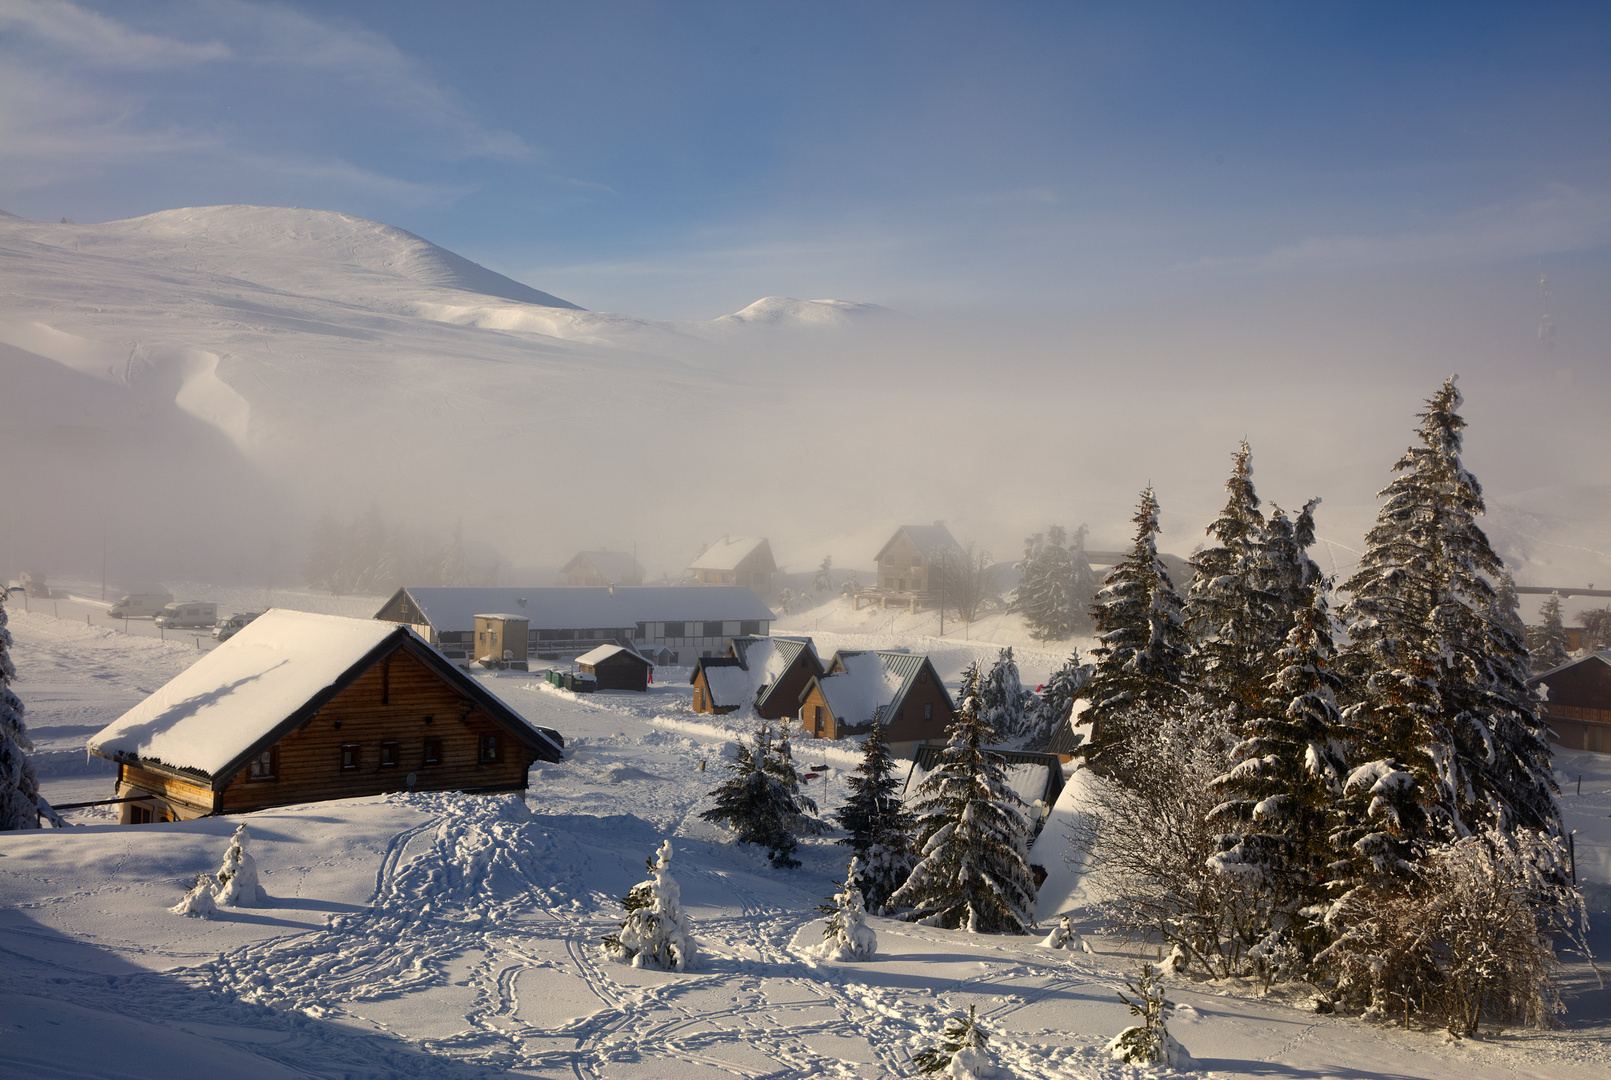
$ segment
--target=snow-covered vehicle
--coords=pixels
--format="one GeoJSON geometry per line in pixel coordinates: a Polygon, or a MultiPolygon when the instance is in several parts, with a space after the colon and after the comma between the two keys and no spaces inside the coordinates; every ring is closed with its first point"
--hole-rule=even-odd
{"type": "Polygon", "coordinates": [[[260,616],[261,612],[251,613],[234,613],[226,619],[219,620],[215,625],[212,636],[216,641],[226,641],[246,625],[260,616]]]}
{"type": "Polygon", "coordinates": [[[126,618],[155,617],[174,601],[170,593],[137,593],[124,595],[110,606],[108,613],[111,617],[126,618]]]}
{"type": "Polygon", "coordinates": [[[210,627],[217,622],[217,609],[215,603],[192,601],[166,604],[153,620],[158,627],[169,628],[210,627]]]}

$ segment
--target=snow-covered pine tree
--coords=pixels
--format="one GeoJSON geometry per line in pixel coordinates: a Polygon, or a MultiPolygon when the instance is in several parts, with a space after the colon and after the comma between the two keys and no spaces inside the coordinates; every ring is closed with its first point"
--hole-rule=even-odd
{"type": "Polygon", "coordinates": [[[1086,715],[1094,725],[1092,742],[1085,755],[1094,770],[1105,771],[1102,759],[1105,748],[1124,742],[1126,714],[1139,708],[1167,709],[1185,699],[1184,664],[1190,647],[1184,628],[1181,601],[1156,550],[1159,505],[1150,486],[1143,490],[1135,518],[1136,536],[1131,551],[1111,570],[1092,608],[1099,636],[1094,673],[1079,695],[1091,703],[1086,715]]]}
{"type": "Polygon", "coordinates": [[[916,807],[920,859],[905,884],[890,898],[889,906],[910,908],[903,919],[979,933],[1025,933],[1032,926],[1035,891],[1027,861],[1029,826],[1023,814],[1024,802],[1007,783],[1000,758],[988,749],[997,734],[982,717],[979,698],[980,677],[976,663],[964,674],[961,707],[949,730],[949,742],[936,767],[918,787],[916,807]]]}
{"type": "Polygon", "coordinates": [[[833,588],[832,577],[832,561],[831,556],[825,556],[816,572],[812,586],[813,592],[822,593],[831,592],[833,588]]]}
{"type": "Polygon", "coordinates": [[[1270,635],[1259,585],[1259,563],[1265,541],[1265,522],[1253,483],[1250,446],[1244,441],[1233,457],[1233,470],[1225,485],[1229,501],[1206,531],[1216,542],[1193,555],[1189,561],[1194,570],[1182,615],[1194,647],[1190,662],[1194,687],[1213,708],[1224,709],[1236,724],[1237,713],[1252,708],[1261,696],[1266,639],[1270,635]]]}
{"type": "Polygon", "coordinates": [[[784,788],[796,809],[794,816],[789,823],[789,830],[794,834],[819,835],[828,827],[817,817],[818,807],[815,801],[804,793],[801,779],[793,759],[792,744],[786,732],[781,732],[772,744],[772,753],[766,758],[765,768],[784,788]]]}
{"type": "Polygon", "coordinates": [[[172,913],[185,916],[209,919],[215,916],[217,909],[216,895],[217,881],[213,875],[202,872],[197,875],[194,883],[179,902],[168,909],[172,913]]]}
{"type": "Polygon", "coordinates": [[[985,677],[980,689],[980,706],[983,719],[1002,738],[1008,740],[1020,739],[1031,733],[1033,728],[1035,699],[1033,694],[1023,688],[1021,678],[1011,646],[999,650],[998,658],[985,677]]]}
{"type": "Polygon", "coordinates": [[[1094,673],[1094,666],[1083,662],[1076,648],[1059,669],[1055,670],[1041,688],[1033,722],[1034,734],[1025,742],[1025,748],[1031,750],[1043,750],[1059,725],[1070,720],[1075,699],[1094,673]]]}
{"type": "Polygon", "coordinates": [[[1088,531],[1083,524],[1077,530],[1072,544],[1062,526],[1052,525],[1046,534],[1038,533],[1026,539],[1023,559],[1014,566],[1022,575],[1006,610],[1022,614],[1032,638],[1043,641],[1064,640],[1090,627],[1086,609],[1095,591],[1094,577],[1084,552],[1084,536],[1088,531]]]}
{"type": "Polygon", "coordinates": [[[1131,998],[1121,993],[1117,996],[1143,1023],[1125,1029],[1111,1040],[1106,1048],[1114,1060],[1141,1066],[1162,1065],[1175,1068],[1185,1051],[1167,1030],[1166,1022],[1175,1006],[1164,997],[1163,990],[1150,964],[1144,964],[1137,982],[1125,984],[1135,997],[1131,998]]]}
{"type": "Polygon", "coordinates": [[[864,758],[846,782],[851,795],[834,816],[850,835],[838,841],[849,846],[860,863],[858,881],[869,909],[881,913],[890,895],[906,881],[917,858],[913,846],[914,821],[901,800],[885,726],[875,722],[863,743],[864,758]]]}
{"type": "Polygon", "coordinates": [[[1341,659],[1362,686],[1362,696],[1343,713],[1358,737],[1346,786],[1356,824],[1349,846],[1377,870],[1398,865],[1434,842],[1451,840],[1485,824],[1553,830],[1559,828],[1547,743],[1508,634],[1490,618],[1503,565],[1475,520],[1485,511],[1480,485],[1459,461],[1464,421],[1456,412],[1462,399],[1451,376],[1420,412],[1419,440],[1393,468],[1398,475],[1381,494],[1383,502],[1357,571],[1342,588],[1353,596],[1344,609],[1351,640],[1341,659]]]}
{"type": "Polygon", "coordinates": [[[749,743],[740,740],[734,761],[726,767],[732,775],[712,792],[717,805],[699,815],[702,819],[725,824],[735,832],[740,843],[753,843],[766,849],[773,866],[789,868],[801,865],[793,856],[798,844],[790,825],[799,820],[802,810],[784,784],[767,766],[773,755],[771,727],[763,723],[749,743]]]}
{"type": "Polygon", "coordinates": [[[1322,884],[1336,855],[1331,843],[1334,806],[1346,773],[1347,732],[1342,726],[1338,697],[1342,682],[1333,670],[1334,649],[1324,581],[1310,586],[1310,604],[1299,616],[1278,656],[1282,666],[1268,682],[1265,701],[1244,724],[1244,737],[1232,750],[1232,767],[1212,783],[1226,800],[1213,810],[1211,819],[1223,822],[1222,851],[1209,862],[1219,872],[1247,883],[1267,898],[1268,923],[1259,934],[1289,932],[1313,956],[1319,944],[1299,912],[1324,899],[1322,884]]]}
{"type": "Polygon", "coordinates": [[[859,860],[852,855],[844,883],[834,882],[838,889],[826,904],[818,905],[818,911],[827,915],[823,941],[813,950],[819,958],[844,961],[864,960],[872,957],[876,951],[877,941],[876,933],[865,923],[866,910],[865,899],[858,885],[859,860]]]}
{"type": "Polygon", "coordinates": [[[647,861],[648,879],[636,885],[622,901],[627,915],[616,932],[605,937],[604,948],[609,955],[634,967],[679,972],[694,971],[698,961],[698,945],[690,923],[680,905],[680,888],[670,872],[673,851],[668,839],[662,843],[655,856],[647,861]]]}
{"type": "Polygon", "coordinates": [[[978,1023],[975,1005],[970,1004],[966,1019],[959,1017],[949,1020],[943,1030],[940,1044],[913,1055],[912,1061],[924,1076],[947,1072],[956,1080],[976,1080],[995,1075],[997,1071],[988,1047],[988,1032],[978,1023]]]}
{"type": "Polygon", "coordinates": [[[245,847],[249,838],[247,824],[237,826],[216,877],[217,886],[216,901],[222,906],[254,907],[262,905],[264,898],[255,860],[245,847]]]}
{"type": "Polygon", "coordinates": [[[1532,671],[1538,673],[1549,671],[1570,661],[1569,641],[1565,629],[1559,593],[1552,593],[1540,608],[1541,624],[1531,636],[1532,640],[1528,642],[1532,671]]]}
{"type": "Polygon", "coordinates": [[[0,584],[0,831],[39,828],[40,799],[35,768],[27,753],[33,749],[24,720],[24,705],[10,687],[17,674],[10,653],[12,643],[5,603],[8,595],[0,584]]]}
{"type": "Polygon", "coordinates": [[[1490,621],[1504,628],[1520,640],[1526,641],[1527,631],[1519,609],[1519,599],[1512,573],[1507,569],[1502,573],[1496,588],[1495,598],[1490,617],[1490,621]]]}

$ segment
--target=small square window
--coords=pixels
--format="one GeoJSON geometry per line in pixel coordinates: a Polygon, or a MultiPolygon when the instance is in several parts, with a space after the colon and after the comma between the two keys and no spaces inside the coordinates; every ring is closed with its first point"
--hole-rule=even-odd
{"type": "Polygon", "coordinates": [[[494,734],[480,736],[479,743],[479,760],[484,763],[490,763],[499,761],[501,756],[501,741],[498,735],[494,734]]]}
{"type": "Polygon", "coordinates": [[[340,767],[342,771],[356,771],[359,767],[360,749],[358,744],[342,744],[340,751],[340,767]]]}
{"type": "Polygon", "coordinates": [[[428,765],[440,764],[442,760],[442,741],[438,738],[426,738],[423,745],[423,764],[428,765]]]}
{"type": "Polygon", "coordinates": [[[665,623],[664,636],[668,638],[680,638],[685,636],[685,626],[683,622],[671,622],[669,621],[665,623]]]}
{"type": "Polygon", "coordinates": [[[248,772],[248,781],[270,781],[277,778],[277,748],[271,747],[249,761],[248,772]]]}
{"type": "Polygon", "coordinates": [[[387,740],[380,743],[380,751],[379,764],[381,768],[396,768],[399,762],[399,743],[394,740],[387,740]]]}
{"type": "Polygon", "coordinates": [[[703,623],[703,636],[708,638],[713,637],[721,637],[723,633],[723,625],[721,621],[707,621],[703,623]]]}

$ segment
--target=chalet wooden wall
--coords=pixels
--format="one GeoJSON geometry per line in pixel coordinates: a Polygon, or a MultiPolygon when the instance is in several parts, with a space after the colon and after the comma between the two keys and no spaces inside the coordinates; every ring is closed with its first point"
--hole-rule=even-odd
{"type": "Polygon", "coordinates": [[[799,717],[801,713],[799,702],[800,696],[811,679],[820,673],[807,657],[803,649],[796,661],[787,668],[777,681],[777,685],[770,690],[764,703],[757,711],[763,718],[773,720],[799,717]]]}
{"type": "MultiPolygon", "coordinates": [[[[117,795],[123,797],[143,793],[159,796],[167,802],[175,820],[187,820],[213,813],[216,794],[207,786],[182,780],[132,765],[119,764],[117,795]]],[[[126,803],[120,807],[120,823],[129,824],[133,819],[133,805],[126,803]]]]}
{"type": "Polygon", "coordinates": [[[953,711],[944,691],[926,664],[918,676],[918,680],[908,693],[897,716],[890,719],[887,737],[892,742],[944,740],[947,727],[953,719],[953,711]],[[925,705],[932,706],[932,719],[927,721],[923,719],[925,705]]]}

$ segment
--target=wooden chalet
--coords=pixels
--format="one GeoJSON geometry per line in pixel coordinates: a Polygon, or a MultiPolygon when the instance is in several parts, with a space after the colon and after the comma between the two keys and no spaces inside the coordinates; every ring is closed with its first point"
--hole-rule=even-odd
{"type": "Polygon", "coordinates": [[[837,739],[868,732],[875,721],[884,725],[893,753],[905,754],[925,740],[942,739],[956,708],[927,655],[891,651],[861,652],[835,652],[824,674],[811,679],[801,697],[800,720],[804,731],[820,738],[837,739]]]}
{"type": "Polygon", "coordinates": [[[409,629],[389,623],[271,609],[90,739],[89,752],[117,763],[123,824],[173,820],[404,790],[523,791],[533,761],[561,761],[563,739],[553,730],[535,727],[409,629]]]}
{"type": "Polygon", "coordinates": [[[575,665],[582,673],[594,676],[597,690],[621,690],[647,692],[652,666],[650,661],[632,649],[616,645],[604,645],[576,658],[575,665]]]}
{"type": "Polygon", "coordinates": [[[771,577],[777,570],[768,539],[763,538],[723,536],[721,540],[712,544],[689,564],[685,576],[700,585],[744,585],[763,597],[770,589],[771,577]]]}
{"type": "Polygon", "coordinates": [[[693,688],[692,705],[695,711],[721,715],[752,706],[757,715],[766,719],[793,718],[799,713],[801,696],[810,680],[825,672],[809,637],[740,637],[734,639],[726,656],[700,659],[690,677],[693,688]]]}
{"type": "Polygon", "coordinates": [[[864,601],[876,601],[886,607],[892,600],[916,610],[938,605],[944,588],[944,572],[946,565],[960,567],[965,557],[963,551],[941,521],[929,526],[907,525],[900,526],[876,556],[877,578],[873,586],[859,590],[853,597],[854,606],[859,608],[864,601]]]}
{"type": "Polygon", "coordinates": [[[1528,682],[1546,698],[1541,711],[1554,739],[1562,748],[1611,753],[1611,651],[1602,651],[1570,662],[1535,676],[1528,682]]]}
{"type": "MultiPolygon", "coordinates": [[[[1000,761],[1008,784],[1029,808],[1028,816],[1033,833],[1037,833],[1065,786],[1062,762],[1057,754],[990,748],[989,753],[1000,761]]],[[[942,743],[926,743],[916,748],[902,797],[907,802],[914,800],[919,785],[939,766],[946,745],[942,743]]]]}
{"type": "Polygon", "coordinates": [[[573,557],[560,571],[565,585],[574,587],[589,586],[597,587],[614,585],[635,586],[643,584],[644,570],[632,555],[624,552],[596,551],[582,551],[573,557]]]}

